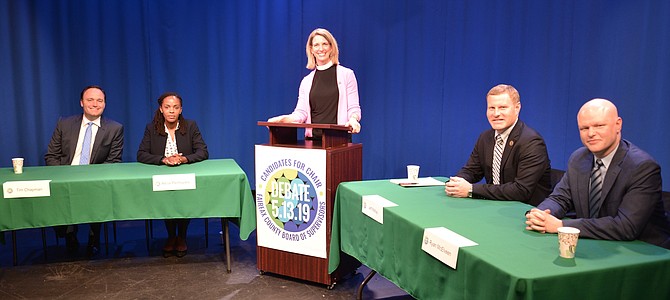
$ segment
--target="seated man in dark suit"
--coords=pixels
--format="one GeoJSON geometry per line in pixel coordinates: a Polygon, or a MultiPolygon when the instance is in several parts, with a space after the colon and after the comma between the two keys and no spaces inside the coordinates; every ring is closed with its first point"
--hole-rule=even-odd
{"type": "MultiPolygon", "coordinates": [[[[83,109],[83,115],[77,115],[66,118],[59,119],[50,141],[45,159],[47,165],[77,165],[111,163],[121,162],[124,137],[122,125],[112,120],[102,117],[106,102],[104,90],[97,86],[88,86],[82,90],[80,97],[80,104],[83,109]]],[[[79,245],[76,237],[77,231],[77,225],[61,226],[55,229],[60,237],[65,236],[68,250],[75,252],[79,245]]],[[[100,246],[99,236],[101,223],[90,224],[87,254],[91,256],[97,254],[100,246]]],[[[96,195],[91,195],[93,202],[96,195]]]]}
{"type": "Polygon", "coordinates": [[[581,141],[586,146],[576,150],[569,159],[567,171],[550,196],[539,205],[526,214],[526,229],[542,232],[556,233],[558,228],[563,226],[574,227],[580,230],[580,237],[610,240],[640,240],[670,249],[670,227],[665,216],[661,194],[662,186],[660,167],[651,156],[633,144],[621,138],[622,121],[614,104],[604,99],[593,99],[582,106],[577,116],[581,141]],[[567,211],[574,209],[577,218],[561,220],[567,211]]]}
{"type": "Polygon", "coordinates": [[[513,86],[500,84],[494,87],[487,93],[487,117],[492,129],[483,132],[479,137],[468,161],[464,167],[455,174],[445,185],[445,191],[448,196],[455,197],[465,197],[501,200],[515,200],[536,205],[548,195],[551,190],[551,169],[546,146],[542,137],[534,130],[518,119],[521,107],[519,92],[513,86]],[[483,178],[487,179],[485,183],[477,183],[483,178]]]}

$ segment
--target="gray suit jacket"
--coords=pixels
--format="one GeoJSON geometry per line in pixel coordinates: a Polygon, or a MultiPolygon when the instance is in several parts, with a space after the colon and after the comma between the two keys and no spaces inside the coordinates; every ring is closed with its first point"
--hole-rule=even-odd
{"type": "MultiPolygon", "coordinates": [[[[73,116],[59,119],[50,141],[45,158],[46,165],[70,165],[74,157],[82,121],[83,114],[73,116]]],[[[113,163],[122,162],[122,155],[124,138],[123,131],[123,126],[119,123],[107,118],[101,117],[101,125],[96,135],[91,154],[90,164],[113,163]]]]}
{"type": "Polygon", "coordinates": [[[628,141],[622,139],[605,176],[602,192],[603,201],[597,218],[589,218],[589,186],[591,170],[593,166],[594,156],[587,148],[583,147],[575,151],[569,159],[567,171],[550,196],[537,207],[542,210],[550,209],[552,215],[562,219],[567,212],[574,208],[577,219],[564,219],[563,225],[580,229],[580,237],[610,240],[640,240],[670,249],[670,226],[665,216],[661,195],[662,183],[660,167],[651,156],[628,141]]]}

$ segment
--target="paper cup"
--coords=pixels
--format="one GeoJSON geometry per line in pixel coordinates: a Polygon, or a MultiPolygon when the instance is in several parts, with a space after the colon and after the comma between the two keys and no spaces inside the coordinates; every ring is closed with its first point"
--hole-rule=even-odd
{"type": "Polygon", "coordinates": [[[16,174],[22,174],[23,172],[23,168],[24,158],[12,158],[12,163],[15,175],[16,174]]]}
{"type": "Polygon", "coordinates": [[[564,258],[574,258],[580,230],[576,228],[570,227],[559,227],[558,229],[559,255],[564,258]]]}
{"type": "Polygon", "coordinates": [[[419,172],[420,166],[416,165],[408,165],[407,167],[408,179],[412,181],[417,181],[419,177],[419,172]]]}

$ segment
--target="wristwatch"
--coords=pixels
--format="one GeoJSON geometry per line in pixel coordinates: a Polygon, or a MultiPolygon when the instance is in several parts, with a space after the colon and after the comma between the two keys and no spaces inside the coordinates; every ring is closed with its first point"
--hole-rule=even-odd
{"type": "Polygon", "coordinates": [[[468,192],[467,198],[468,196],[468,198],[472,198],[472,192],[473,194],[472,186],[468,192]]]}

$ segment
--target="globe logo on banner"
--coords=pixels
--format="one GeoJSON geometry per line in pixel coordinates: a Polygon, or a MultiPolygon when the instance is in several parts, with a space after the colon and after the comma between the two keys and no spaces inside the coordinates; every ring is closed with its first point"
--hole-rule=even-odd
{"type": "Polygon", "coordinates": [[[262,146],[256,145],[256,194],[257,246],[323,258],[327,258],[326,239],[326,218],[328,211],[326,203],[326,174],[325,170],[326,152],[321,149],[300,149],[262,146]]]}
{"type": "Polygon", "coordinates": [[[303,232],[317,221],[317,214],[320,210],[316,192],[314,185],[304,173],[294,169],[284,168],[273,174],[268,178],[265,191],[265,208],[269,213],[274,224],[288,232],[282,234],[284,239],[296,241],[311,236],[314,232],[303,232]]]}

